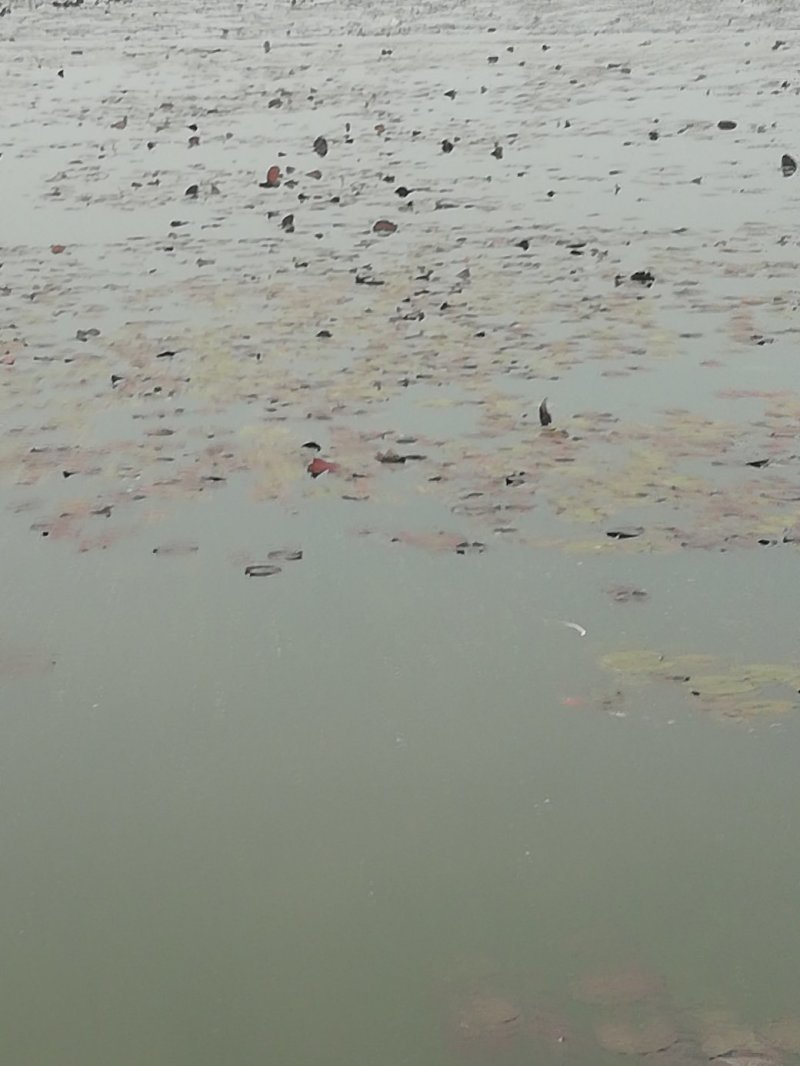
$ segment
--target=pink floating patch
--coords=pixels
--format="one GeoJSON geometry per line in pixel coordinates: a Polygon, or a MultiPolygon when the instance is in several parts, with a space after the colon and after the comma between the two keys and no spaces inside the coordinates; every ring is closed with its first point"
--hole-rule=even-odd
{"type": "Polygon", "coordinates": [[[311,476],[315,478],[326,472],[337,472],[338,466],[319,457],[315,457],[308,465],[306,469],[311,476]]]}

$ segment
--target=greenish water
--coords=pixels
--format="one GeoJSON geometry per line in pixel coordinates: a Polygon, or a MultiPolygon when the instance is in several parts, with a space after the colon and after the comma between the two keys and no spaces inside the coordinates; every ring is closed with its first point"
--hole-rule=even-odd
{"type": "Polygon", "coordinates": [[[792,57],[771,45],[791,29],[777,10],[711,9],[665,13],[596,11],[559,3],[538,13],[426,7],[414,13],[306,4],[274,11],[133,6],[16,12],[2,25],[2,265],[0,517],[5,615],[0,630],[0,810],[3,1060],[14,1066],[207,1066],[497,1063],[584,1066],[644,1059],[673,1066],[719,1059],[740,1066],[789,1066],[798,1059],[800,727],[796,609],[797,438],[795,185],[779,169],[799,134],[793,99],[778,88],[792,57]],[[628,651],[661,655],[666,667],[610,669],[608,657],[628,651]],[[311,439],[339,469],[310,478],[311,439]],[[285,171],[280,190],[257,188],[276,160],[285,171]],[[535,411],[546,394],[556,420],[542,431],[535,411]],[[249,579],[245,566],[273,562],[280,574],[249,579]],[[381,216],[400,223],[389,239],[370,232],[381,216]],[[388,451],[425,455],[396,465],[375,460],[388,451]],[[413,187],[414,209],[401,213],[398,183],[413,187]],[[639,602],[615,602],[617,587],[647,591],[639,602]],[[740,123],[725,142],[715,123],[730,114],[740,123]],[[646,266],[657,276],[651,289],[628,278],[646,266]],[[616,541],[607,532],[642,524],[640,535],[616,541]],[[321,131],[332,146],[322,159],[310,147],[321,131]],[[279,549],[301,549],[300,561],[270,560],[279,549]],[[187,148],[188,123],[199,124],[200,147],[187,148]]]}

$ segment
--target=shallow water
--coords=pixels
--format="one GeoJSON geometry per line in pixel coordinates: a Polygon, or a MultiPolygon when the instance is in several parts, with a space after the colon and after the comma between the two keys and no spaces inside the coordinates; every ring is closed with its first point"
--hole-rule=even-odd
{"type": "Polygon", "coordinates": [[[164,11],[133,4],[14,11],[0,21],[0,393],[5,431],[0,451],[5,619],[0,630],[0,774],[4,1060],[22,1066],[495,1063],[588,1066],[642,1058],[672,1066],[733,1054],[739,1066],[791,1064],[800,1057],[797,831],[800,662],[794,593],[800,535],[796,176],[782,176],[781,155],[799,153],[794,12],[777,4],[615,5],[414,5],[191,6],[179,0],[164,11]],[[271,165],[282,167],[280,188],[260,188],[271,165]],[[271,577],[246,577],[249,565],[280,566],[271,577]],[[536,410],[546,395],[554,422],[543,429],[536,410]],[[388,237],[371,230],[379,218],[398,224],[388,237]],[[314,456],[335,468],[310,477],[314,456]]]}

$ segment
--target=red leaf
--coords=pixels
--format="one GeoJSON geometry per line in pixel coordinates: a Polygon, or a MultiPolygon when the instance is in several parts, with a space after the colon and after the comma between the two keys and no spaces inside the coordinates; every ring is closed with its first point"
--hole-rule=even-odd
{"type": "Polygon", "coordinates": [[[338,472],[338,466],[319,457],[315,457],[308,465],[306,469],[311,475],[313,479],[326,472],[338,472]]]}
{"type": "Polygon", "coordinates": [[[52,254],[59,254],[65,252],[65,246],[58,244],[53,244],[50,249],[52,254]]]}
{"type": "Polygon", "coordinates": [[[268,169],[266,177],[266,183],[267,187],[278,187],[281,183],[281,175],[280,166],[274,165],[268,169]]]}

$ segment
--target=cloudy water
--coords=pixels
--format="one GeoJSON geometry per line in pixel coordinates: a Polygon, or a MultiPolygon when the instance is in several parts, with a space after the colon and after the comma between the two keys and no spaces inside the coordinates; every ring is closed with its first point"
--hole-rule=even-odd
{"type": "Polygon", "coordinates": [[[0,404],[0,507],[4,616],[0,629],[0,813],[3,1061],[11,1066],[452,1066],[795,1065],[800,1061],[800,943],[798,551],[800,528],[797,15],[781,4],[452,3],[393,6],[373,4],[70,4],[14,7],[0,22],[0,404]]]}

